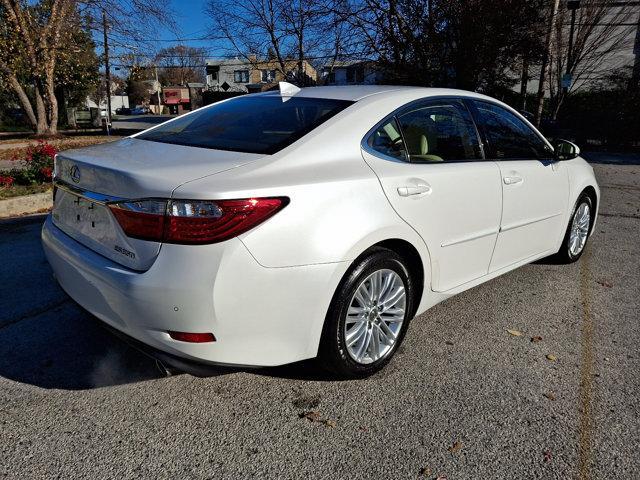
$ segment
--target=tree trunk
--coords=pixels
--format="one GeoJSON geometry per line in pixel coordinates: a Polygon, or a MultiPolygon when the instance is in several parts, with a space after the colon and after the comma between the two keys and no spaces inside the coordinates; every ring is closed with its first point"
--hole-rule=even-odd
{"type": "Polygon", "coordinates": [[[49,131],[49,126],[47,120],[47,114],[45,105],[37,83],[34,86],[34,93],[36,101],[36,115],[37,119],[36,126],[36,135],[47,135],[49,131]]]}
{"type": "Polygon", "coordinates": [[[554,0],[552,10],[549,19],[545,40],[545,49],[542,60],[536,104],[534,115],[534,122],[536,126],[540,126],[544,102],[545,84],[547,71],[552,43],[552,38],[555,21],[559,6],[559,0],[554,0]]]}
{"type": "Polygon", "coordinates": [[[29,120],[33,128],[36,129],[37,127],[37,121],[36,116],[33,109],[30,101],[24,90],[16,78],[13,75],[8,78],[10,85],[16,93],[29,120]]]}
{"type": "Polygon", "coordinates": [[[46,95],[49,111],[49,118],[48,133],[52,135],[57,134],[57,128],[59,116],[58,103],[55,93],[54,75],[55,65],[53,61],[51,61],[51,65],[48,66],[46,73],[46,95]]]}
{"type": "Polygon", "coordinates": [[[523,56],[522,64],[521,85],[520,91],[522,111],[526,111],[527,107],[527,90],[529,78],[529,67],[528,58],[525,56],[523,56]]]}

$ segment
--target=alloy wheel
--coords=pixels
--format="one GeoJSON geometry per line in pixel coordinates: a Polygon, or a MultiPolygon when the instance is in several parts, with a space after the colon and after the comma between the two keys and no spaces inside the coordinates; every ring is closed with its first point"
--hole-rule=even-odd
{"type": "Polygon", "coordinates": [[[400,276],[395,271],[388,269],[382,269],[374,272],[362,281],[356,290],[349,304],[345,322],[344,331],[347,349],[350,357],[356,362],[362,364],[370,364],[387,356],[393,349],[405,319],[406,305],[406,291],[404,283],[400,276]]]}
{"type": "Polygon", "coordinates": [[[568,244],[569,252],[572,257],[575,257],[581,253],[586,243],[589,231],[590,223],[590,206],[586,203],[581,203],[574,213],[570,231],[570,235],[568,244]]]}

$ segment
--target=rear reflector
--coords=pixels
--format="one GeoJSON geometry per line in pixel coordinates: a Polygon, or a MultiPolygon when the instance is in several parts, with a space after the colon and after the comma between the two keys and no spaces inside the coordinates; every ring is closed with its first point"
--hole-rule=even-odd
{"type": "Polygon", "coordinates": [[[168,333],[172,339],[184,342],[193,343],[200,343],[215,342],[216,340],[215,336],[211,333],[197,333],[183,332],[169,331],[168,333]]]}
{"type": "Polygon", "coordinates": [[[129,201],[110,204],[110,208],[126,235],[132,238],[168,243],[185,244],[207,244],[219,242],[238,236],[261,223],[286,206],[290,200],[285,197],[274,197],[272,198],[259,198],[207,201],[193,200],[151,200],[129,201]]]}

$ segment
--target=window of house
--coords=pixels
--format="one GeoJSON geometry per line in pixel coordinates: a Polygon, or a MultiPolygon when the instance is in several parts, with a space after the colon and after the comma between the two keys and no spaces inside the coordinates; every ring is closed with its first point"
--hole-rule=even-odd
{"type": "Polygon", "coordinates": [[[479,127],[483,128],[488,144],[486,150],[487,158],[500,159],[532,159],[553,158],[553,152],[544,140],[517,116],[506,109],[491,103],[473,100],[473,102],[478,112],[478,119],[479,127]]]}
{"type": "Polygon", "coordinates": [[[265,83],[270,83],[275,81],[276,75],[276,70],[272,69],[268,70],[261,70],[261,81],[265,83]]]}
{"type": "Polygon", "coordinates": [[[234,73],[234,82],[237,83],[248,83],[249,81],[249,70],[235,70],[234,73]]]}
{"type": "Polygon", "coordinates": [[[478,160],[482,158],[479,141],[473,120],[466,107],[458,100],[451,101],[433,101],[420,103],[399,115],[398,119],[410,161],[415,162],[439,162],[473,160],[478,160]]]}
{"type": "Polygon", "coordinates": [[[364,66],[355,66],[353,67],[349,67],[346,69],[347,83],[364,83],[364,66]]]}

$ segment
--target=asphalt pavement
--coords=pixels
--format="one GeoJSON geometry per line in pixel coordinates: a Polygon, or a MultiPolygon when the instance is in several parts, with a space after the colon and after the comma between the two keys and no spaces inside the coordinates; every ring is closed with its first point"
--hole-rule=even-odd
{"type": "Polygon", "coordinates": [[[39,243],[40,217],[0,224],[0,477],[14,479],[49,478],[218,478],[436,479],[522,479],[529,478],[632,479],[640,477],[640,165],[596,165],[603,196],[598,223],[582,260],[567,267],[538,261],[446,301],[413,320],[403,346],[385,371],[362,381],[333,381],[309,363],[264,370],[223,370],[208,379],[185,375],[163,376],[153,361],[122,343],[67,298],[53,280],[39,243]]]}

